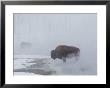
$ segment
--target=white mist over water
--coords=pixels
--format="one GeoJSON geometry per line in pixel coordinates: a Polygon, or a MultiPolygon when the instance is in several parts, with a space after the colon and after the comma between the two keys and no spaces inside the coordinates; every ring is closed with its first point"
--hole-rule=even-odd
{"type": "MultiPolygon", "coordinates": [[[[33,62],[34,60],[36,65],[39,60],[39,56],[41,56],[42,60],[41,62],[44,61],[48,62],[52,60],[51,58],[47,58],[48,56],[50,57],[50,54],[51,50],[55,49],[57,46],[62,44],[64,45],[68,45],[75,46],[79,48],[80,48],[80,54],[81,54],[79,59],[75,64],[74,62],[74,58],[72,59],[67,59],[67,62],[65,63],[64,64],[61,60],[57,59],[48,64],[47,69],[49,65],[49,67],[56,70],[57,72],[57,74],[82,75],[93,75],[97,73],[97,15],[95,14],[14,14],[14,57],[19,56],[14,61],[19,64],[14,64],[15,69],[19,69],[23,68],[19,68],[20,64],[26,64],[29,66],[30,66],[35,63],[22,62],[25,60],[20,56],[24,55],[25,59],[32,59],[33,62]],[[44,60],[44,56],[45,58],[47,60],[44,60]],[[34,58],[34,59],[32,58],[33,56],[34,58]]],[[[23,67],[24,68],[28,69],[28,67],[23,67]]]]}

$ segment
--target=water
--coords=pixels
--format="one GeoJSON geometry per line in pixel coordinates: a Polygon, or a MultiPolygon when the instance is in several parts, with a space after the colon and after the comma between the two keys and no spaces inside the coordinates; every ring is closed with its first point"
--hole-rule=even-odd
{"type": "Polygon", "coordinates": [[[50,58],[15,58],[14,61],[14,75],[25,75],[23,74],[28,75],[96,75],[96,67],[90,63],[82,62],[83,61],[79,59],[77,62],[74,57],[70,59],[71,58],[67,58],[66,64],[65,62],[64,64],[63,61],[59,59],[53,60],[50,58]]]}

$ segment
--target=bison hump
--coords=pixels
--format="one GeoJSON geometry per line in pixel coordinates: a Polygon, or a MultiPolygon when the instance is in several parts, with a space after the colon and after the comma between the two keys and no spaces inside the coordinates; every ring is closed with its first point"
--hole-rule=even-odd
{"type": "Polygon", "coordinates": [[[64,45],[60,45],[58,46],[57,46],[55,50],[58,51],[64,50],[66,48],[64,47],[68,47],[64,45]]]}

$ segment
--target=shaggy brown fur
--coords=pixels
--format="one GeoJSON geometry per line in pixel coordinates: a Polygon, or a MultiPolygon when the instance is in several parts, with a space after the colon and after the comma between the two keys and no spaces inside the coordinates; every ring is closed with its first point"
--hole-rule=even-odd
{"type": "Polygon", "coordinates": [[[68,54],[72,54],[76,57],[79,56],[80,49],[76,47],[72,46],[62,45],[60,45],[56,47],[54,51],[53,49],[51,52],[51,58],[56,59],[56,58],[63,59],[64,62],[66,62],[66,58],[70,55],[68,54]]]}

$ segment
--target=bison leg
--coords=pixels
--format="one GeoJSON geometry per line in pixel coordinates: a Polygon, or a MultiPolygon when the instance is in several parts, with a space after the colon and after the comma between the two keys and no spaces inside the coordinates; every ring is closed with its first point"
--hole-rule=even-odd
{"type": "Polygon", "coordinates": [[[80,57],[79,56],[75,56],[75,62],[79,61],[80,57]]]}
{"type": "Polygon", "coordinates": [[[80,53],[78,51],[76,54],[75,52],[76,61],[80,59],[79,58],[80,53]]]}
{"type": "Polygon", "coordinates": [[[64,63],[66,62],[66,58],[64,57],[62,58],[64,63]]]}

